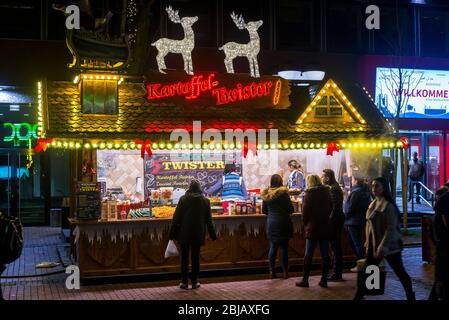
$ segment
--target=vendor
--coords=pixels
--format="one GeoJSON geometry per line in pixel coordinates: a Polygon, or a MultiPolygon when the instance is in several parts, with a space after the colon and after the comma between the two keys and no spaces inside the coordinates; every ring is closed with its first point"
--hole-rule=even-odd
{"type": "Polygon", "coordinates": [[[304,189],[305,185],[304,176],[300,169],[301,165],[295,160],[291,160],[288,162],[288,166],[290,173],[288,180],[288,184],[287,185],[289,189],[304,189]]]}
{"type": "Polygon", "coordinates": [[[236,172],[237,170],[235,163],[225,164],[224,174],[222,180],[218,182],[213,186],[206,191],[207,194],[216,194],[221,188],[222,192],[222,201],[237,201],[249,199],[248,198],[246,187],[243,178],[236,172]]]}

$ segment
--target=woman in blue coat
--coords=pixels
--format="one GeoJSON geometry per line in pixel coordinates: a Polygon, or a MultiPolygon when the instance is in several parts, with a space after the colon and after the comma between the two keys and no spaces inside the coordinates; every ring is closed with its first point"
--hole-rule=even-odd
{"type": "Polygon", "coordinates": [[[277,252],[280,247],[281,250],[281,263],[283,271],[284,279],[288,278],[288,244],[293,235],[293,227],[290,215],[294,212],[294,209],[288,194],[288,188],[284,187],[283,186],[282,176],[276,174],[271,177],[270,188],[263,190],[262,195],[263,203],[262,212],[267,215],[267,236],[270,242],[269,256],[270,278],[276,278],[275,268],[277,252]]]}

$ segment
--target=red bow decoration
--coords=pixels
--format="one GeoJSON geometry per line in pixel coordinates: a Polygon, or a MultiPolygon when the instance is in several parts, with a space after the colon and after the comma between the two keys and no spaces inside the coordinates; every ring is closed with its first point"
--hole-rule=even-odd
{"type": "Polygon", "coordinates": [[[331,142],[327,144],[327,151],[326,155],[328,155],[333,156],[333,152],[339,152],[340,150],[340,148],[337,142],[331,142]]]}
{"type": "Polygon", "coordinates": [[[243,153],[244,158],[246,158],[249,150],[251,150],[253,153],[253,155],[257,155],[257,142],[255,145],[254,143],[250,144],[248,142],[244,142],[243,147],[242,153],[243,153]]]}
{"type": "Polygon", "coordinates": [[[50,144],[53,140],[54,139],[50,139],[38,138],[37,145],[35,148],[35,151],[38,153],[42,151],[43,150],[45,152],[47,148],[47,144],[50,144]]]}
{"type": "Polygon", "coordinates": [[[401,136],[401,143],[402,143],[405,150],[407,150],[409,147],[409,145],[407,137],[403,136],[402,138],[401,136]]]}
{"type": "Polygon", "coordinates": [[[145,154],[146,152],[150,158],[152,156],[152,152],[151,147],[152,141],[150,140],[145,140],[145,141],[137,139],[136,141],[135,139],[135,144],[137,145],[141,145],[141,157],[144,158],[145,154]]]}

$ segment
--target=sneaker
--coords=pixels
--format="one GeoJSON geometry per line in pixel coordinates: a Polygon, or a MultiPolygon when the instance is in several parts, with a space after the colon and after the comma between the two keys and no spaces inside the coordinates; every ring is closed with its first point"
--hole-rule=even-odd
{"type": "Polygon", "coordinates": [[[187,290],[188,288],[188,284],[186,283],[181,282],[179,286],[180,290],[181,289],[187,290]]]}
{"type": "Polygon", "coordinates": [[[341,281],[343,280],[342,275],[340,275],[333,273],[335,274],[330,275],[327,279],[329,281],[341,281]]]}
{"type": "Polygon", "coordinates": [[[358,272],[358,268],[356,267],[354,267],[349,270],[352,272],[357,273],[358,272]]]}
{"type": "Polygon", "coordinates": [[[199,282],[195,283],[192,284],[192,289],[196,289],[200,287],[201,286],[199,282]]]}
{"type": "Polygon", "coordinates": [[[296,282],[296,286],[301,287],[303,287],[308,288],[309,286],[309,285],[308,281],[303,279],[303,280],[296,282]]]}

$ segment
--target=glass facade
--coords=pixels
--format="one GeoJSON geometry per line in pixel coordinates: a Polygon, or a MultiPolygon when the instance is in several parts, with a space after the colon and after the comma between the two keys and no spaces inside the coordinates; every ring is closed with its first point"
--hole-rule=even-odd
{"type": "Polygon", "coordinates": [[[423,160],[425,167],[425,174],[422,182],[431,190],[434,192],[439,188],[447,181],[449,180],[449,164],[447,160],[449,155],[448,133],[438,132],[434,132],[424,133],[421,132],[417,133],[408,133],[404,134],[408,137],[410,143],[410,147],[408,150],[409,161],[412,157],[413,152],[417,152],[419,159],[423,160]]]}
{"type": "MultiPolygon", "coordinates": [[[[245,21],[263,20],[264,24],[259,30],[261,41],[261,48],[270,49],[333,52],[338,53],[425,56],[436,56],[449,55],[449,2],[427,1],[426,5],[415,5],[408,1],[398,1],[397,7],[393,1],[321,0],[262,0],[252,1],[230,0],[160,0],[153,3],[149,11],[150,21],[148,28],[151,40],[163,37],[183,38],[183,31],[181,26],[168,21],[164,7],[171,5],[184,16],[199,16],[198,21],[195,25],[196,45],[200,47],[217,47],[228,41],[244,42],[248,40],[248,34],[236,28],[229,15],[233,12],[244,15],[245,21]],[[369,4],[377,5],[380,10],[380,30],[368,30],[364,24],[368,16],[365,11],[369,4]]],[[[5,0],[0,3],[0,38],[54,40],[65,40],[64,14],[52,9],[52,3],[48,0],[37,1],[27,0],[5,0]]],[[[110,10],[113,14],[108,26],[110,34],[121,34],[126,29],[122,14],[124,1],[103,0],[90,2],[90,16],[97,18],[104,18],[110,10]]]]}

